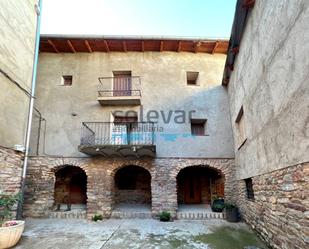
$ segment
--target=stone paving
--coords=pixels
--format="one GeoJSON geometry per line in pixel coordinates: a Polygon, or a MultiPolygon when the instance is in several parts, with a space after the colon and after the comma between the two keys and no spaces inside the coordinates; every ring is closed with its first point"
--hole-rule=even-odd
{"type": "Polygon", "coordinates": [[[182,220],[177,220],[173,222],[162,222],[152,219],[111,219],[100,222],[90,222],[85,220],[69,219],[64,220],[58,219],[26,219],[26,228],[21,240],[14,249],[84,249],[135,249],[143,248],[150,249],[172,249],[176,248],[185,249],[222,249],[267,248],[244,223],[229,223],[224,220],[215,219],[188,221],[182,220]]]}

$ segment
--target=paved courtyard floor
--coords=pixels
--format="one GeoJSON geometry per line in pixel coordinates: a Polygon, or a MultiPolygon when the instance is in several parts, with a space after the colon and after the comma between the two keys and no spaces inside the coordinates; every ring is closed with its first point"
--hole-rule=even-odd
{"type": "Polygon", "coordinates": [[[39,219],[27,219],[24,233],[21,240],[14,249],[141,249],[172,249],[176,248],[183,249],[245,249],[267,248],[244,223],[229,223],[224,220],[215,219],[190,221],[180,220],[172,222],[161,222],[151,219],[111,219],[100,222],[91,222],[84,220],[39,219]]]}

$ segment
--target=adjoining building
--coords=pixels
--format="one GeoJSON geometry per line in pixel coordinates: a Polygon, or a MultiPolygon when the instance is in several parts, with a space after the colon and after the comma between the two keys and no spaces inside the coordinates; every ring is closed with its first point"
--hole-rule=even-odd
{"type": "Polygon", "coordinates": [[[39,1],[34,0],[28,1],[1,1],[0,4],[1,13],[0,18],[1,31],[0,48],[0,82],[1,86],[0,97],[0,187],[0,193],[15,193],[20,191],[22,171],[22,162],[24,154],[24,149],[28,114],[33,63],[36,31],[37,17],[35,6],[39,1]]]}
{"type": "Polygon", "coordinates": [[[273,248],[308,248],[308,217],[309,203],[308,199],[309,151],[309,53],[309,1],[294,1],[260,0],[258,1],[248,1],[247,9],[243,1],[238,1],[234,21],[224,75],[223,84],[227,87],[229,98],[230,113],[235,145],[235,166],[236,172],[235,201],[240,208],[242,216],[273,248]]]}

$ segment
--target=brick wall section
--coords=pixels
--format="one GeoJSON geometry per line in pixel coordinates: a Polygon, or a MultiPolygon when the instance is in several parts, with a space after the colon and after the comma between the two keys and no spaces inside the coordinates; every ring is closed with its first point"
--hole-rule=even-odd
{"type": "Polygon", "coordinates": [[[63,158],[41,157],[32,157],[30,160],[26,185],[26,190],[24,212],[25,216],[38,217],[47,217],[54,202],[53,198],[55,177],[54,172],[65,165],[77,166],[84,170],[87,175],[87,217],[90,218],[96,213],[102,214],[106,217],[110,217],[112,211],[115,203],[115,194],[114,177],[117,170],[125,166],[132,165],[140,166],[149,171],[151,175],[151,187],[152,209],[153,215],[157,215],[160,211],[165,210],[170,211],[175,217],[177,208],[177,190],[176,177],[180,170],[187,167],[199,165],[203,167],[210,167],[219,170],[225,177],[225,193],[226,199],[231,199],[233,194],[234,172],[234,159],[141,159],[137,160],[119,159],[87,158],[63,158]]]}
{"type": "Polygon", "coordinates": [[[0,146],[0,193],[16,193],[20,191],[21,181],[22,167],[22,163],[23,153],[14,151],[15,150],[10,149],[0,146]]]}
{"type": "Polygon", "coordinates": [[[309,238],[309,203],[308,199],[309,193],[309,163],[305,163],[275,171],[274,172],[258,176],[252,178],[255,197],[255,201],[249,201],[246,197],[245,184],[243,180],[237,182],[237,186],[239,190],[239,195],[235,195],[239,207],[243,217],[262,237],[266,241],[275,249],[288,249],[295,248],[299,249],[308,248],[309,238]]]}

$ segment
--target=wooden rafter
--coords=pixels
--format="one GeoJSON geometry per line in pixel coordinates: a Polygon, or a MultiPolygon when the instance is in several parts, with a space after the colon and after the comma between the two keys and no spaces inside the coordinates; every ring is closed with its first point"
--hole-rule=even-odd
{"type": "Polygon", "coordinates": [[[230,49],[230,50],[232,53],[237,54],[239,51],[239,46],[236,46],[230,49]]]}
{"type": "Polygon", "coordinates": [[[228,64],[228,67],[230,71],[233,71],[234,69],[234,65],[232,64],[228,64]]]}
{"type": "Polygon", "coordinates": [[[250,8],[254,7],[255,1],[256,0],[244,0],[243,5],[244,8],[250,8]]]}
{"type": "Polygon", "coordinates": [[[212,50],[212,54],[214,54],[218,46],[219,46],[219,42],[217,41],[216,41],[212,50]]]}
{"type": "Polygon", "coordinates": [[[122,43],[124,52],[127,52],[127,46],[126,41],[123,41],[122,43]]]}
{"type": "Polygon", "coordinates": [[[160,43],[160,52],[162,52],[164,47],[164,42],[162,40],[160,43]]]}
{"type": "Polygon", "coordinates": [[[64,38],[44,37],[41,41],[40,52],[63,53],[71,53],[88,52],[90,53],[98,50],[106,52],[120,51],[124,52],[137,51],[143,52],[148,51],[153,51],[162,52],[167,50],[170,51],[178,52],[213,53],[232,53],[237,54],[239,48],[236,45],[228,50],[228,41],[220,40],[216,40],[212,41],[208,40],[182,40],[178,39],[172,40],[156,39],[158,40],[135,39],[131,45],[131,39],[125,39],[81,38],[64,38]]]}
{"type": "Polygon", "coordinates": [[[50,40],[48,40],[48,42],[53,48],[56,53],[60,53],[59,52],[54,43],[50,40]]]}
{"type": "Polygon", "coordinates": [[[108,44],[106,40],[102,41],[104,42],[105,48],[107,52],[111,52],[110,51],[108,44]]]}
{"type": "Polygon", "coordinates": [[[194,52],[197,53],[200,46],[201,46],[201,42],[195,42],[194,47],[194,52]]]}
{"type": "Polygon", "coordinates": [[[76,51],[73,45],[70,40],[67,40],[67,43],[73,53],[76,53],[76,51]]]}
{"type": "Polygon", "coordinates": [[[93,51],[88,41],[89,40],[85,40],[85,44],[90,54],[91,53],[93,52],[93,51]]]}
{"type": "Polygon", "coordinates": [[[181,41],[179,41],[178,44],[177,52],[181,52],[181,41]]]}

